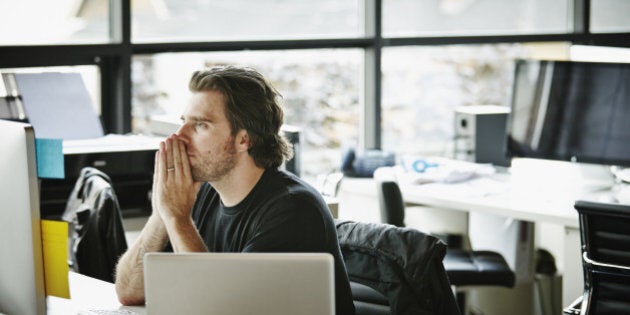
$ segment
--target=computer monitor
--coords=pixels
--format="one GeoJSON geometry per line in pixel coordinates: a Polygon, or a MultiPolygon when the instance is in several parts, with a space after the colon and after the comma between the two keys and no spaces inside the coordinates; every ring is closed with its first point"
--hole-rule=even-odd
{"type": "Polygon", "coordinates": [[[46,314],[46,308],[43,261],[42,254],[39,198],[34,131],[30,125],[22,123],[4,120],[0,120],[0,221],[3,225],[0,229],[0,313],[7,314],[46,314]]]}
{"type": "Polygon", "coordinates": [[[516,64],[510,114],[508,119],[507,146],[508,155],[513,156],[623,166],[630,167],[630,129],[627,124],[630,119],[630,63],[611,63],[529,60],[518,60],[516,64]]]}

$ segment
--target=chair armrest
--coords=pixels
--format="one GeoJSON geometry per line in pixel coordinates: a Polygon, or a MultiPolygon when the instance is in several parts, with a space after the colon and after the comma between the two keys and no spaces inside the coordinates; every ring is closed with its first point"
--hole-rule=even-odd
{"type": "Polygon", "coordinates": [[[619,265],[607,263],[600,262],[589,258],[587,252],[583,252],[583,258],[585,262],[591,265],[602,268],[609,268],[616,269],[620,271],[625,274],[630,274],[630,267],[628,266],[619,265]]]}

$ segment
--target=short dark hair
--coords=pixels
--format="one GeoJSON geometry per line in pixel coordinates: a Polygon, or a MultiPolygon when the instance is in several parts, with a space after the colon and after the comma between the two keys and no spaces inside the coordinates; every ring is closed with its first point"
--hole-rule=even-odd
{"type": "Polygon", "coordinates": [[[235,135],[239,130],[243,129],[247,131],[251,143],[248,152],[257,166],[266,169],[279,167],[284,161],[292,158],[293,152],[291,146],[279,132],[283,122],[283,111],[278,101],[282,97],[273,86],[257,71],[251,68],[228,66],[222,66],[194,72],[189,83],[190,92],[199,92],[211,90],[220,92],[225,98],[225,109],[227,118],[230,123],[232,135],[235,135]]]}

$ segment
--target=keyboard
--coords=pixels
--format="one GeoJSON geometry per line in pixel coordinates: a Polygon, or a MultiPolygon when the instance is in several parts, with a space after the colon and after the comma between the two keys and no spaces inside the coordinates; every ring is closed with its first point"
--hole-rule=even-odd
{"type": "Polygon", "coordinates": [[[140,313],[135,312],[131,310],[123,309],[90,309],[88,310],[80,310],[78,314],[81,315],[139,315],[140,313]]]}

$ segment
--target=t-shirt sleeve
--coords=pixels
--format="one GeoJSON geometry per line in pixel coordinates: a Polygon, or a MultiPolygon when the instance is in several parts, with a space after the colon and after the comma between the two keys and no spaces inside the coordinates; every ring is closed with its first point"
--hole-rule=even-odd
{"type": "Polygon", "coordinates": [[[244,252],[326,252],[326,233],[322,215],[320,211],[318,202],[306,196],[287,195],[275,200],[264,207],[258,220],[254,223],[252,236],[243,249],[244,252]]]}

